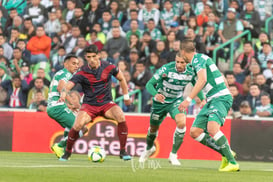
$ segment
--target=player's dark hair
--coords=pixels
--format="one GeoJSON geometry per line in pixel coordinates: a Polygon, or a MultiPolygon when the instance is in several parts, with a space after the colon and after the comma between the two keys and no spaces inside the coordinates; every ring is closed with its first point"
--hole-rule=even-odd
{"type": "Polygon", "coordinates": [[[249,86],[251,87],[252,86],[257,86],[259,89],[260,91],[260,87],[257,83],[253,83],[249,86]]]}
{"type": "Polygon", "coordinates": [[[181,43],[181,50],[182,50],[188,53],[196,51],[195,50],[195,45],[193,41],[189,39],[184,39],[181,43]]]}
{"type": "Polygon", "coordinates": [[[17,78],[21,80],[21,79],[19,74],[16,74],[12,76],[12,78],[13,80],[17,78]]]}
{"type": "Polygon", "coordinates": [[[19,28],[15,27],[14,27],[10,30],[15,30],[15,31],[19,32],[19,28]]]}
{"type": "Polygon", "coordinates": [[[12,11],[16,10],[17,12],[17,9],[13,7],[8,10],[12,11]]]}
{"type": "Polygon", "coordinates": [[[225,78],[227,75],[231,75],[235,76],[234,72],[229,70],[224,73],[225,78]]]}
{"type": "Polygon", "coordinates": [[[21,52],[23,51],[18,47],[16,47],[12,50],[19,50],[21,52]]]}
{"type": "Polygon", "coordinates": [[[18,39],[17,43],[18,45],[18,42],[22,42],[26,43],[27,42],[23,39],[18,39]]]}
{"type": "Polygon", "coordinates": [[[36,26],[36,31],[38,28],[42,28],[44,31],[44,26],[40,24],[36,26]]]}
{"type": "Polygon", "coordinates": [[[31,21],[32,23],[32,18],[31,17],[27,17],[23,19],[25,20],[23,21],[31,21]]]}
{"type": "Polygon", "coordinates": [[[75,55],[73,54],[69,54],[65,57],[64,62],[65,62],[71,59],[72,58],[79,58],[75,55]]]}
{"type": "Polygon", "coordinates": [[[58,49],[58,50],[62,49],[65,50],[65,47],[64,46],[60,46],[58,49]]]}
{"type": "Polygon", "coordinates": [[[44,81],[42,77],[38,77],[34,80],[37,81],[35,80],[40,80],[44,81]]]}
{"type": "Polygon", "coordinates": [[[268,96],[266,97],[270,98],[270,94],[264,91],[261,93],[261,97],[264,96],[268,96]]]}
{"type": "Polygon", "coordinates": [[[234,84],[230,84],[229,87],[235,87],[238,91],[238,86],[234,84]]]}
{"type": "Polygon", "coordinates": [[[130,13],[134,12],[138,13],[139,12],[135,9],[131,9],[133,10],[130,10],[130,13]]]}
{"type": "Polygon", "coordinates": [[[109,10],[108,8],[104,10],[103,13],[107,13],[111,14],[110,8],[109,10]]]}
{"type": "Polygon", "coordinates": [[[89,31],[91,35],[92,34],[94,33],[97,37],[97,31],[93,29],[92,29],[89,31]]]}
{"type": "Polygon", "coordinates": [[[140,59],[140,60],[137,61],[136,64],[141,64],[145,66],[145,60],[140,59]]]}
{"type": "Polygon", "coordinates": [[[245,40],[244,45],[247,44],[251,45],[252,47],[252,42],[250,41],[246,41],[245,40]]]}
{"type": "Polygon", "coordinates": [[[98,53],[98,49],[96,45],[90,45],[90,46],[86,48],[85,53],[85,54],[90,53],[96,53],[97,54],[98,53]]]}

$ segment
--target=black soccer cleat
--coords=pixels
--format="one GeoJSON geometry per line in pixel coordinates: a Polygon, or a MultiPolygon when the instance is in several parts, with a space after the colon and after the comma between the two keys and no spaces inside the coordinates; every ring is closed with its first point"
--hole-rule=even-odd
{"type": "Polygon", "coordinates": [[[131,160],[131,157],[124,149],[120,151],[120,159],[122,159],[126,161],[129,160],[131,160]]]}
{"type": "Polygon", "coordinates": [[[60,159],[59,157],[59,161],[68,161],[70,159],[71,153],[67,151],[66,150],[64,154],[60,159]]]}

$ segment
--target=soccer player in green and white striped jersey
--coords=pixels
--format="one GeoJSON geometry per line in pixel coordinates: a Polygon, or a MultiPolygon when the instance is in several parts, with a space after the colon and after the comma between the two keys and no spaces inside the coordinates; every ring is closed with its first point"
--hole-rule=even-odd
{"type": "MultiPolygon", "coordinates": [[[[79,61],[76,56],[72,55],[67,55],[64,61],[64,68],[56,73],[54,76],[53,80],[51,82],[49,91],[48,100],[47,112],[50,117],[56,121],[64,128],[65,128],[64,133],[64,139],[61,140],[58,144],[56,143],[51,146],[52,151],[56,153],[57,158],[62,156],[64,152],[64,148],[66,145],[66,138],[70,129],[73,125],[75,120],[74,110],[75,112],[79,107],[80,109],[80,99],[76,92],[67,97],[67,103],[63,102],[59,102],[61,92],[66,83],[79,68],[79,61]]],[[[83,135],[82,133],[81,131],[81,135],[83,135]]]]}
{"type": "Polygon", "coordinates": [[[177,158],[177,152],[181,145],[186,131],[186,111],[179,112],[178,107],[183,100],[182,96],[186,85],[192,81],[193,75],[193,71],[191,65],[186,66],[186,62],[182,59],[180,55],[176,55],[176,60],[165,65],[160,68],[148,82],[146,85],[146,87],[150,94],[153,95],[153,99],[152,110],[150,120],[150,125],[147,136],[146,140],[147,144],[146,150],[142,153],[139,159],[139,162],[145,162],[148,158],[148,157],[154,153],[156,149],[154,145],[154,141],[157,135],[159,127],[166,116],[169,112],[170,115],[176,122],[177,127],[174,133],[173,140],[173,146],[169,156],[169,160],[172,165],[181,165],[177,158]]]}
{"type": "Polygon", "coordinates": [[[224,124],[226,116],[232,105],[233,100],[228,88],[227,87],[227,83],[224,77],[218,69],[214,62],[207,55],[201,54],[195,52],[195,46],[193,42],[187,39],[182,41],[181,52],[180,52],[185,61],[191,65],[195,74],[197,78],[196,83],[193,88],[190,94],[179,106],[179,110],[182,111],[188,107],[192,99],[202,90],[206,96],[207,100],[207,104],[205,104],[200,113],[196,117],[194,122],[191,128],[190,133],[191,137],[197,141],[211,148],[216,151],[222,155],[222,163],[218,171],[230,172],[228,171],[239,171],[239,165],[234,158],[235,153],[231,150],[227,139],[223,133],[221,132],[220,127],[224,124]]]}

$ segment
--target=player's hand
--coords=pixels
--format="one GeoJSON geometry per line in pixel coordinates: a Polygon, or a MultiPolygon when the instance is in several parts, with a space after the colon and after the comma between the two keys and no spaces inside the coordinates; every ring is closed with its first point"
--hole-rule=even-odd
{"type": "Polygon", "coordinates": [[[201,101],[201,105],[202,107],[206,104],[206,100],[205,99],[201,101]]]}
{"type": "Polygon", "coordinates": [[[164,103],[165,100],[165,96],[161,94],[156,94],[155,97],[156,101],[163,103],[164,103]]]}
{"type": "Polygon", "coordinates": [[[66,94],[65,92],[61,92],[61,95],[58,101],[59,102],[65,102],[66,94]]]}
{"type": "Polygon", "coordinates": [[[129,106],[131,103],[131,99],[127,100],[124,100],[124,104],[127,106],[129,106]]]}
{"type": "Polygon", "coordinates": [[[190,103],[191,102],[189,102],[186,100],[184,100],[178,107],[179,111],[181,112],[185,112],[188,107],[190,103]]]}

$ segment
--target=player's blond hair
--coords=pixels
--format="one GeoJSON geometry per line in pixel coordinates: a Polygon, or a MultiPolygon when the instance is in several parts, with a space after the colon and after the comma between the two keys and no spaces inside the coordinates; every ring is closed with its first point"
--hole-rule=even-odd
{"type": "Polygon", "coordinates": [[[81,100],[81,96],[79,92],[74,90],[73,90],[69,92],[70,97],[73,93],[74,94],[78,97],[79,102],[81,100]]]}

